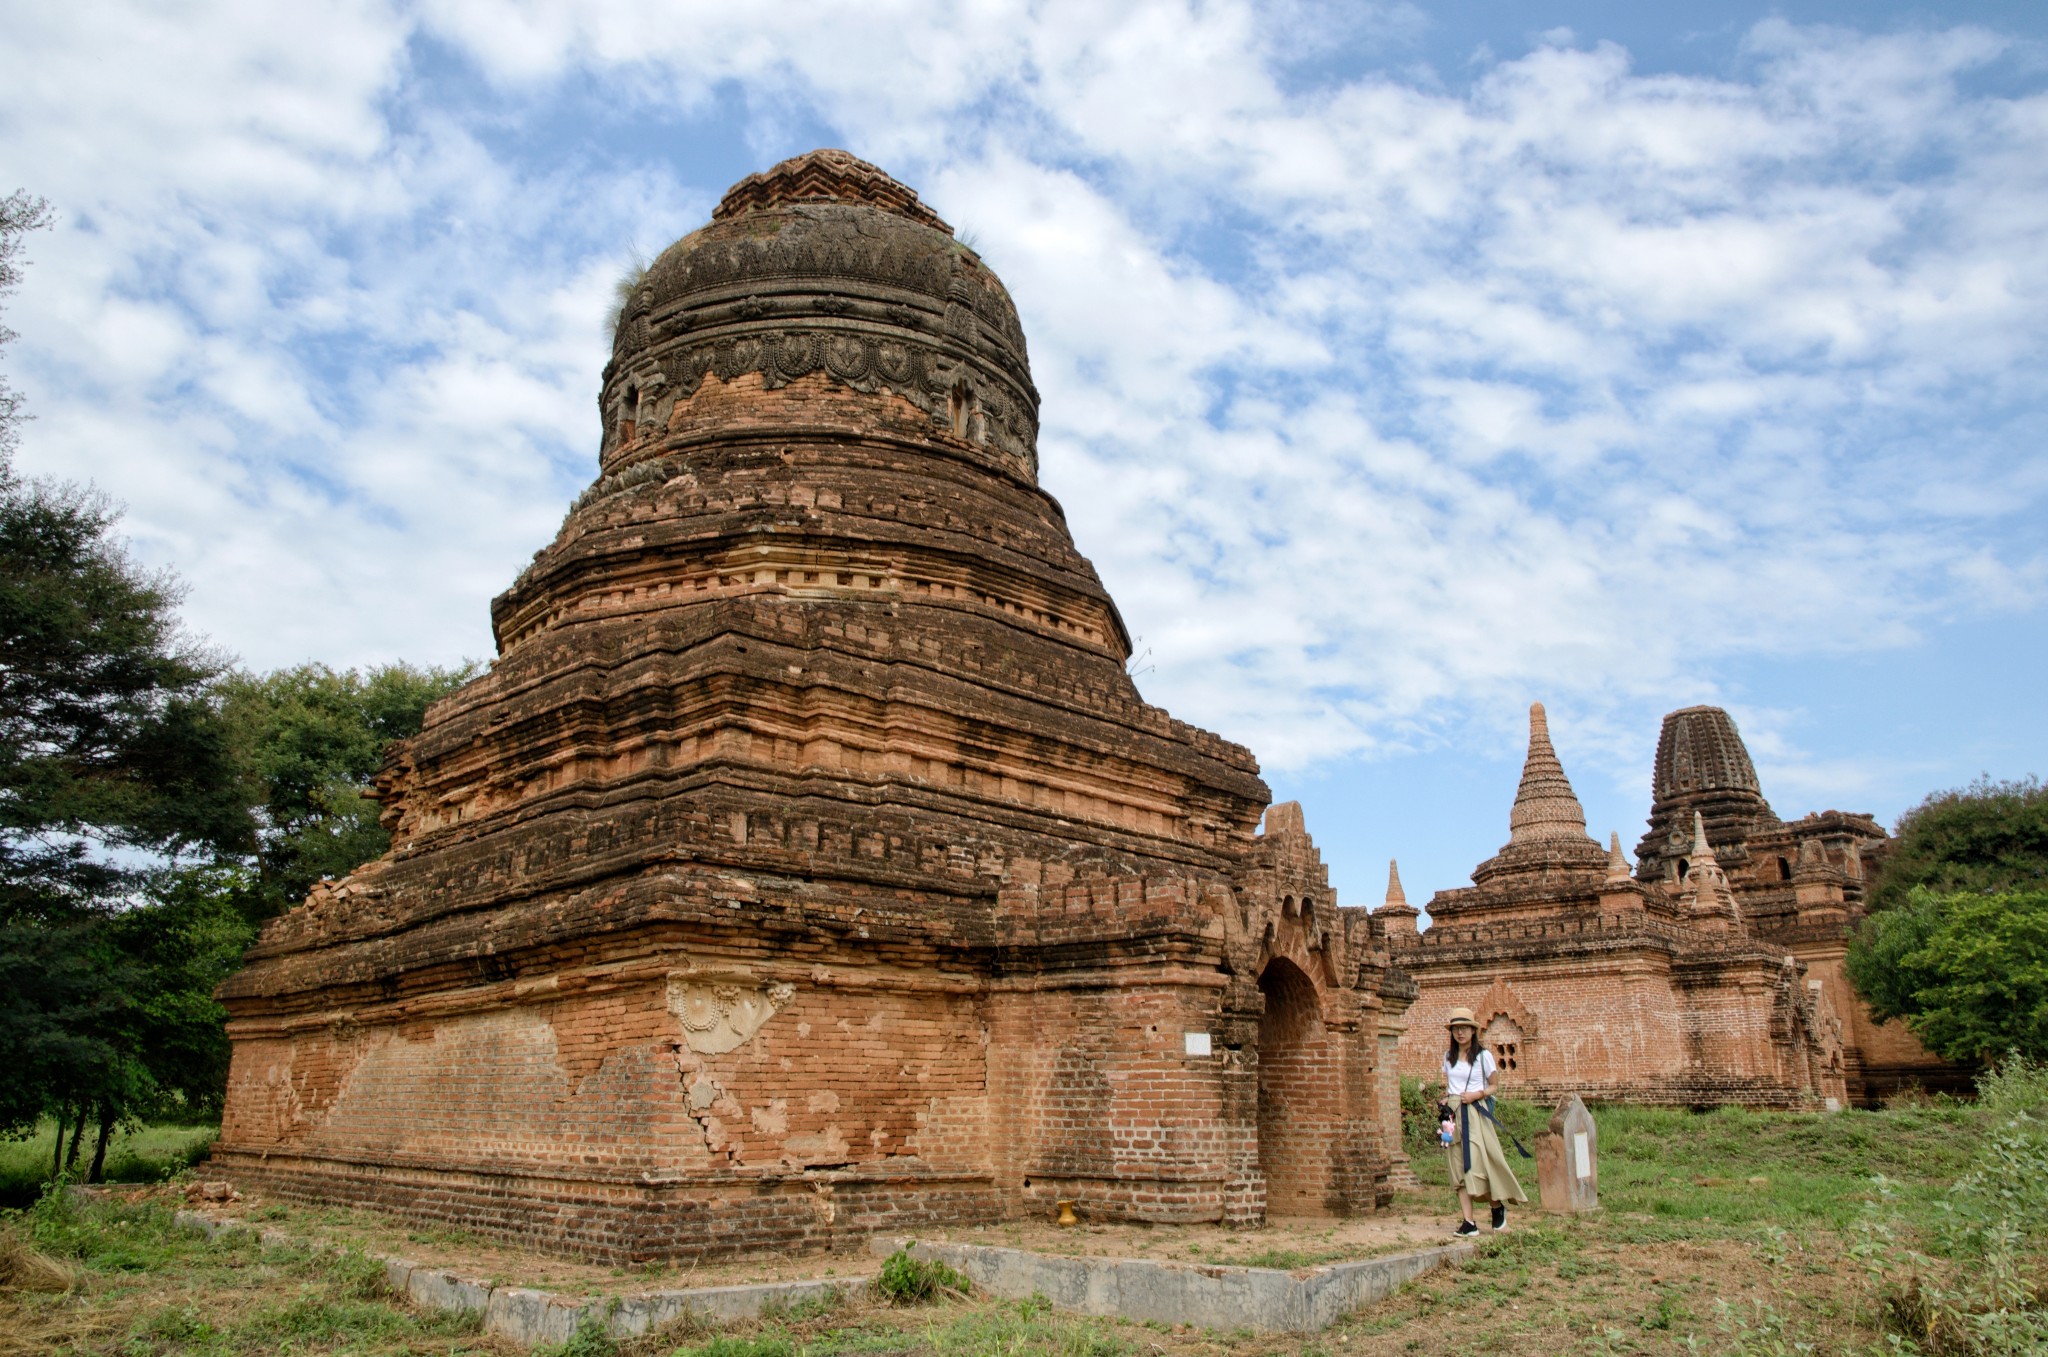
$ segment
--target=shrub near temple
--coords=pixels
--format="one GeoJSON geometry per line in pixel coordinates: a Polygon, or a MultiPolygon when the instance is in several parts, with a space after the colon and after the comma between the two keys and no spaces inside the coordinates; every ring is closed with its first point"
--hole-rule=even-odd
{"type": "Polygon", "coordinates": [[[2010,1050],[2036,1060],[2048,1059],[2048,891],[1938,895],[1924,887],[1915,887],[1902,906],[1869,917],[1847,954],[1848,973],[1879,1019],[1902,1019],[1930,1049],[1950,1060],[1991,1060],[2010,1050]]]}
{"type": "Polygon", "coordinates": [[[2048,890],[2048,788],[2032,777],[2000,782],[1984,777],[1966,787],[1933,794],[1900,818],[1895,846],[1885,860],[1869,896],[1873,912],[1904,906],[1915,887],[1924,887],[1941,896],[1965,891],[1983,894],[2048,890]]]}

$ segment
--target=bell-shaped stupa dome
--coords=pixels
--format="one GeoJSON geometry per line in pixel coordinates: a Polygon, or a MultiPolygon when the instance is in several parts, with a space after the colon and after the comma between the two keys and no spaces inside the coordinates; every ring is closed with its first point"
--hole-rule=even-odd
{"type": "Polygon", "coordinates": [[[910,188],[844,151],[826,149],[793,158],[735,184],[706,224],[660,253],[624,301],[599,401],[606,417],[603,469],[616,473],[638,460],[644,426],[693,395],[708,374],[727,382],[754,375],[771,392],[817,372],[862,394],[886,393],[922,411],[933,433],[955,440],[994,468],[1026,480],[1035,480],[1038,402],[1016,309],[1001,281],[910,188]]]}

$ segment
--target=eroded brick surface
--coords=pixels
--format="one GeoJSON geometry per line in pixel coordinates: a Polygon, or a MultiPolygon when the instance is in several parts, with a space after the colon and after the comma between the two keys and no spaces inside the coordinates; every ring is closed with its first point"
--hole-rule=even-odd
{"type": "Polygon", "coordinates": [[[222,987],[235,1048],[219,1159],[237,1178],[290,1197],[363,1202],[600,1256],[647,1257],[794,1245],[1019,1213],[1071,1196],[1096,1215],[1149,1220],[1257,1220],[1277,1196],[1291,1210],[1362,1212],[1386,1201],[1395,1165],[1389,1052],[1412,987],[1388,972],[1384,936],[1363,910],[1339,910],[1298,806],[1271,807],[1251,753],[1144,703],[1124,671],[1131,647],[1116,609],[1036,478],[1037,401],[1014,308],[998,279],[900,184],[843,154],[826,151],[743,181],[706,226],[661,254],[626,305],[600,395],[600,476],[491,612],[500,652],[490,671],[431,709],[422,733],[394,749],[376,783],[394,849],[268,926],[243,971],[222,987]]]}

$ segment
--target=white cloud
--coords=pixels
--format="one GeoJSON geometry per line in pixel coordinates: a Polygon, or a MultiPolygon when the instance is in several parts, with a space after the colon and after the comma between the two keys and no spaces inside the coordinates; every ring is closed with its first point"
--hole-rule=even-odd
{"type": "Polygon", "coordinates": [[[662,144],[625,170],[577,136],[639,117],[747,138],[762,160],[814,125],[907,179],[977,240],[1021,303],[1045,405],[1044,477],[1153,655],[1150,696],[1253,745],[1271,765],[1419,744],[1536,695],[1576,711],[1588,747],[1635,748],[1646,711],[1705,692],[1733,659],[1903,643],[1932,615],[2039,607],[2048,587],[2040,534],[1986,529],[2043,513],[2037,376],[2048,340],[2048,97],[1971,93],[1963,77],[2003,49],[1977,30],[1881,36],[1761,24],[1727,78],[1636,73],[1622,49],[1560,37],[1517,61],[1485,61],[1464,94],[1408,73],[1330,64],[1422,22],[1412,6],[1335,7],[1350,27],[1310,52],[1292,39],[1322,13],[1236,3],[882,5],[841,8],[432,2],[419,6],[207,6],[27,15],[0,61],[0,128],[21,151],[15,173],[63,209],[14,312],[18,379],[43,417],[22,454],[32,466],[94,477],[128,502],[138,544],[192,581],[191,620],[256,663],[453,658],[486,645],[485,601],[548,536],[591,462],[608,275],[632,240],[655,245],[702,220],[721,185],[688,179],[662,144]],[[489,89],[439,85],[422,43],[475,63],[489,89]]]}

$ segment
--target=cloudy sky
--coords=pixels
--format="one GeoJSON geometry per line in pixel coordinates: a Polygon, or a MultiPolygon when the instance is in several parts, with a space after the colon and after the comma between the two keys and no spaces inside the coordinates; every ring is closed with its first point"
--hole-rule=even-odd
{"type": "Polygon", "coordinates": [[[1640,836],[1659,715],[1697,701],[1735,711],[1781,814],[1838,806],[1894,817],[1933,788],[2048,770],[2048,387],[2048,10],[2035,3],[1394,3],[654,2],[206,3],[20,0],[0,49],[0,192],[26,186],[57,209],[7,317],[22,336],[3,361],[35,414],[19,456],[25,470],[93,481],[122,500],[136,555],[184,578],[188,624],[254,668],[488,656],[487,608],[593,475],[608,294],[624,265],[700,224],[731,180],[814,145],[846,146],[916,187],[1003,274],[1020,305],[1043,398],[1043,475],[1141,640],[1146,696],[1256,749],[1279,796],[1301,796],[1347,903],[1377,902],[1393,855],[1414,897],[1456,884],[1504,839],[1529,700],[1539,698],[1598,835],[1640,836]]]}

